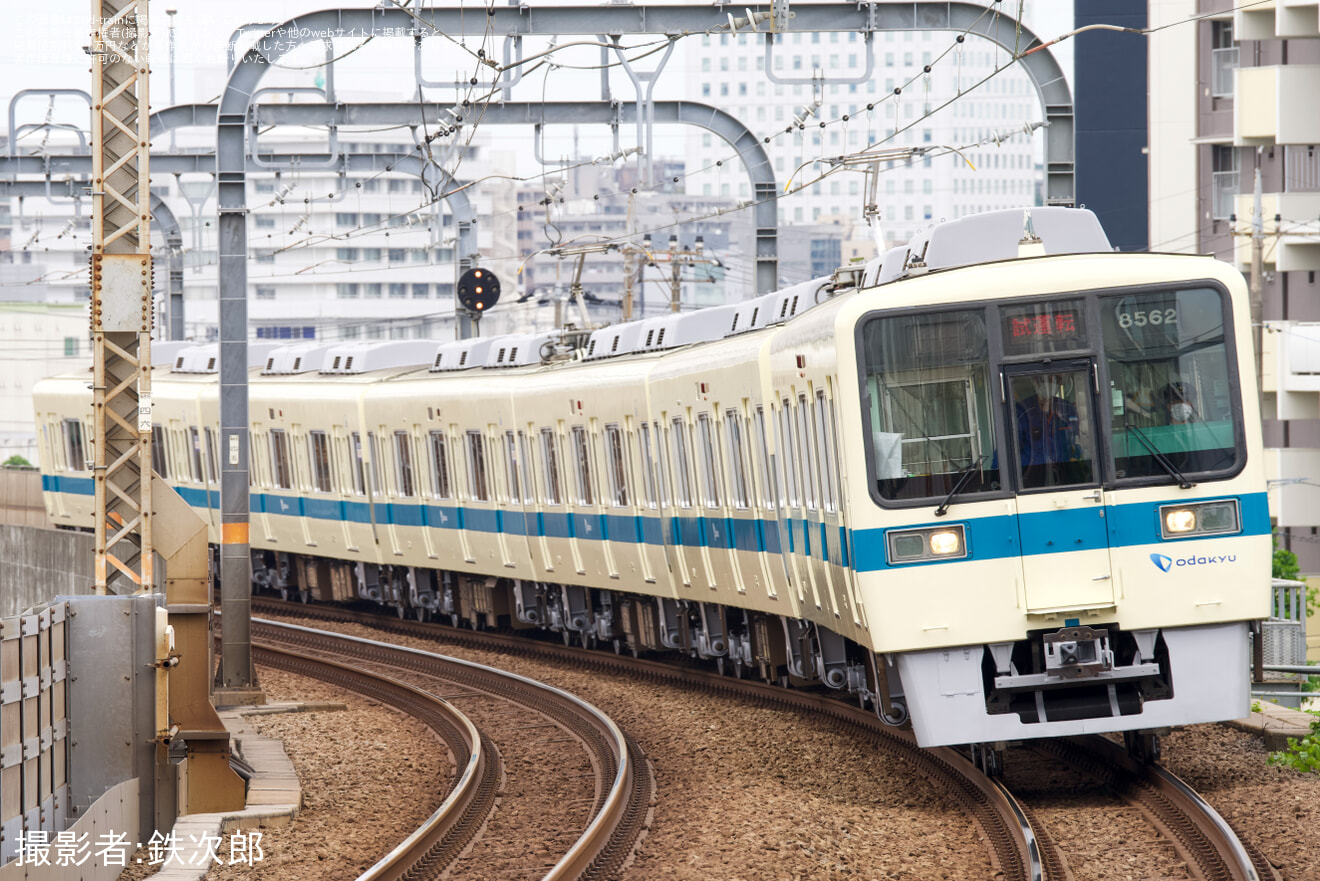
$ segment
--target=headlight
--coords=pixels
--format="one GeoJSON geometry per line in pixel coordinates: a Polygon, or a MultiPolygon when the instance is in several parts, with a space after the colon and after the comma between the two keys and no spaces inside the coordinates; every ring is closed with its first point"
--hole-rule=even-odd
{"type": "Polygon", "coordinates": [[[943,531],[930,534],[930,546],[932,554],[940,556],[946,556],[960,553],[962,544],[960,532],[943,531]]]}
{"type": "Polygon", "coordinates": [[[1164,524],[1166,533],[1188,533],[1196,528],[1196,515],[1194,510],[1182,508],[1164,511],[1164,524]]]}
{"type": "Polygon", "coordinates": [[[1166,539],[1198,537],[1209,535],[1237,533],[1241,531],[1240,509],[1238,500],[1232,499],[1189,505],[1173,505],[1160,507],[1161,536],[1166,539]]]}
{"type": "Polygon", "coordinates": [[[937,559],[961,558],[967,556],[964,525],[943,526],[930,528],[887,532],[887,558],[890,565],[931,561],[937,559]]]}

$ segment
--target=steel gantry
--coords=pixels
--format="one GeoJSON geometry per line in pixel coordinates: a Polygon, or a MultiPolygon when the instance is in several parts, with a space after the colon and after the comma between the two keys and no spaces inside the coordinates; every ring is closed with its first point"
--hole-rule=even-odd
{"type": "Polygon", "coordinates": [[[91,249],[90,316],[93,351],[95,589],[97,594],[152,591],[154,584],[152,544],[150,342],[153,319],[149,197],[148,102],[148,46],[146,0],[92,0],[92,28],[91,249]]]}
{"type": "MultiPolygon", "coordinates": [[[[221,554],[222,604],[227,620],[221,667],[222,685],[238,689],[252,685],[250,634],[249,462],[247,382],[247,261],[245,136],[250,122],[250,110],[266,72],[285,55],[308,43],[355,35],[424,36],[431,32],[455,35],[479,32],[494,37],[600,34],[661,34],[673,36],[727,32],[736,25],[722,6],[628,4],[599,6],[487,6],[484,17],[461,8],[432,8],[415,11],[395,6],[317,11],[271,27],[233,68],[218,106],[216,145],[218,188],[221,481],[221,554]]],[[[950,30],[980,35],[1012,51],[1037,88],[1050,126],[1046,133],[1047,201],[1052,205],[1073,204],[1073,123],[1071,95],[1061,70],[1047,50],[1020,55],[1041,42],[1015,20],[971,3],[917,2],[913,3],[810,4],[792,10],[795,31],[950,30]]],[[[782,24],[789,4],[779,3],[782,24]]]]}

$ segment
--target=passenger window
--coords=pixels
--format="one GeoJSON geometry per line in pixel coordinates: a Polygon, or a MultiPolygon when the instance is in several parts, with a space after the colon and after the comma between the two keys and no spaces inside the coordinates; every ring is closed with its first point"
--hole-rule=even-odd
{"type": "Polygon", "coordinates": [[[552,429],[544,427],[541,431],[541,441],[544,477],[544,486],[547,504],[558,505],[562,503],[558,449],[557,439],[552,429]]]}
{"type": "Polygon", "coordinates": [[[536,484],[534,476],[534,465],[532,457],[530,456],[526,432],[518,431],[518,442],[522,472],[523,502],[529,504],[534,504],[536,500],[534,489],[536,484]]]}
{"type": "Polygon", "coordinates": [[[520,494],[522,481],[519,456],[514,433],[510,430],[505,432],[505,446],[506,474],[509,498],[512,503],[521,503],[521,498],[520,494]]]}
{"type": "Polygon", "coordinates": [[[799,462],[795,444],[791,413],[792,407],[789,398],[783,398],[780,412],[778,445],[781,452],[786,479],[787,506],[795,508],[800,506],[799,483],[799,462]]]}
{"type": "Polygon", "coordinates": [[[730,501],[733,506],[740,509],[748,509],[748,498],[747,479],[741,427],[738,411],[730,408],[725,415],[725,438],[729,483],[730,501]]]}
{"type": "Polygon", "coordinates": [[[190,450],[191,476],[193,481],[199,484],[204,482],[204,477],[202,467],[201,440],[199,429],[191,426],[188,430],[188,438],[190,442],[190,450]]]}
{"type": "Polygon", "coordinates": [[[205,431],[205,435],[207,454],[207,466],[208,482],[212,484],[218,483],[219,461],[216,430],[208,427],[205,431]]]}
{"type": "Polygon", "coordinates": [[[826,397],[823,390],[818,390],[816,394],[814,419],[815,425],[815,437],[817,448],[817,463],[824,467],[820,468],[821,501],[826,512],[836,511],[835,490],[837,471],[828,426],[826,397]]]}
{"type": "Polygon", "coordinates": [[[375,432],[368,432],[368,440],[370,459],[370,466],[369,470],[372,496],[382,496],[381,465],[382,461],[380,449],[375,432]]]}
{"type": "Polygon", "coordinates": [[[471,499],[478,501],[489,501],[489,494],[485,448],[485,439],[480,431],[470,431],[466,432],[467,446],[468,481],[471,499]]]}
{"type": "Polygon", "coordinates": [[[414,472],[410,432],[402,430],[394,432],[396,468],[396,478],[399,497],[410,498],[415,495],[414,472]]]}
{"type": "Polygon", "coordinates": [[[69,471],[87,471],[87,458],[85,449],[82,423],[76,419],[63,419],[63,433],[66,455],[66,465],[69,471]]]}
{"type": "Polygon", "coordinates": [[[578,496],[578,505],[583,506],[590,506],[595,503],[592,482],[591,458],[586,429],[582,426],[573,426],[572,433],[574,452],[574,471],[576,478],[576,485],[578,496]]]}
{"type": "Polygon", "coordinates": [[[433,481],[433,491],[435,498],[447,500],[452,497],[450,482],[450,476],[447,445],[447,439],[443,431],[431,431],[429,435],[430,441],[431,465],[433,481]]]}
{"type": "Polygon", "coordinates": [[[285,489],[292,489],[292,477],[290,464],[288,440],[286,431],[281,429],[271,429],[270,434],[270,451],[272,479],[276,488],[285,489]]]}
{"type": "MultiPolygon", "coordinates": [[[[164,427],[157,425],[152,425],[152,465],[153,471],[166,481],[170,478],[168,464],[167,445],[167,437],[164,427]]],[[[73,467],[72,462],[69,467],[73,467]]]]}
{"type": "Polygon", "coordinates": [[[366,487],[366,471],[361,436],[359,432],[353,432],[351,436],[352,456],[353,463],[352,474],[355,493],[360,496],[365,496],[367,492],[366,487]]]}
{"type": "Polygon", "coordinates": [[[625,454],[623,433],[616,423],[605,427],[606,441],[607,469],[610,477],[610,487],[613,504],[618,507],[625,507],[629,504],[628,481],[628,460],[625,454]]]}
{"type": "Polygon", "coordinates": [[[333,487],[329,438],[324,431],[311,431],[309,435],[309,447],[312,482],[313,489],[318,492],[327,493],[333,492],[333,487]]]}
{"type": "Polygon", "coordinates": [[[655,470],[656,466],[651,443],[651,431],[649,423],[643,423],[639,426],[643,458],[643,486],[647,505],[651,508],[656,508],[656,501],[655,470]]]}
{"type": "Polygon", "coordinates": [[[684,508],[692,508],[691,476],[686,431],[686,426],[682,417],[673,419],[671,437],[673,448],[673,460],[676,497],[679,505],[684,508]]]}
{"type": "Polygon", "coordinates": [[[819,477],[810,423],[810,415],[805,394],[798,396],[798,403],[794,410],[794,421],[797,433],[796,438],[802,482],[803,497],[807,510],[817,510],[818,482],[819,477]]]}
{"type": "Polygon", "coordinates": [[[755,426],[752,430],[756,439],[755,444],[760,483],[760,494],[763,508],[769,511],[775,511],[776,490],[775,492],[776,479],[772,467],[772,458],[769,453],[767,429],[764,409],[761,405],[756,410],[755,426]]]}
{"type": "Polygon", "coordinates": [[[672,464],[669,459],[669,447],[662,431],[662,424],[658,421],[653,424],[654,428],[656,451],[657,477],[659,488],[659,501],[666,507],[670,506],[673,495],[671,482],[672,464]]]}

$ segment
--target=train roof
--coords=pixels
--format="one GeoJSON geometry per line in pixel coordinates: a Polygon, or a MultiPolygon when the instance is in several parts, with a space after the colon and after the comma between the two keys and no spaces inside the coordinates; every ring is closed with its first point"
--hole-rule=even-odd
{"type": "MultiPolygon", "coordinates": [[[[785,323],[842,292],[884,285],[931,272],[1028,257],[1110,252],[1111,246],[1095,215],[1089,210],[1050,206],[989,212],[931,225],[903,244],[866,263],[840,268],[835,273],[737,303],[623,323],[587,331],[560,330],[462,340],[350,341],[334,344],[304,341],[281,346],[262,342],[249,343],[249,364],[266,376],[308,374],[347,376],[385,371],[445,373],[471,370],[539,367],[549,363],[592,361],[664,352],[762,330],[785,323]]],[[[153,364],[170,363],[175,373],[215,373],[219,346],[158,343],[153,348],[153,364]]]]}

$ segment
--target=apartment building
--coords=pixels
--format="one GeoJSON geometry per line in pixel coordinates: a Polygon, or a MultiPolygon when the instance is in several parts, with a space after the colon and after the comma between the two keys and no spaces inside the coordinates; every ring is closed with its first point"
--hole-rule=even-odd
{"type": "Polygon", "coordinates": [[[1320,573],[1320,287],[1316,287],[1320,256],[1320,120],[1313,108],[1320,89],[1320,0],[1290,0],[1244,7],[1229,0],[1172,0],[1150,3],[1152,27],[1201,15],[1205,20],[1159,32],[1151,41],[1151,249],[1212,254],[1235,264],[1250,279],[1254,255],[1253,224],[1260,241],[1265,434],[1271,483],[1271,510],[1277,522],[1280,544],[1297,553],[1304,573],[1320,573]],[[1255,210],[1258,180],[1261,211],[1255,210]]]}

